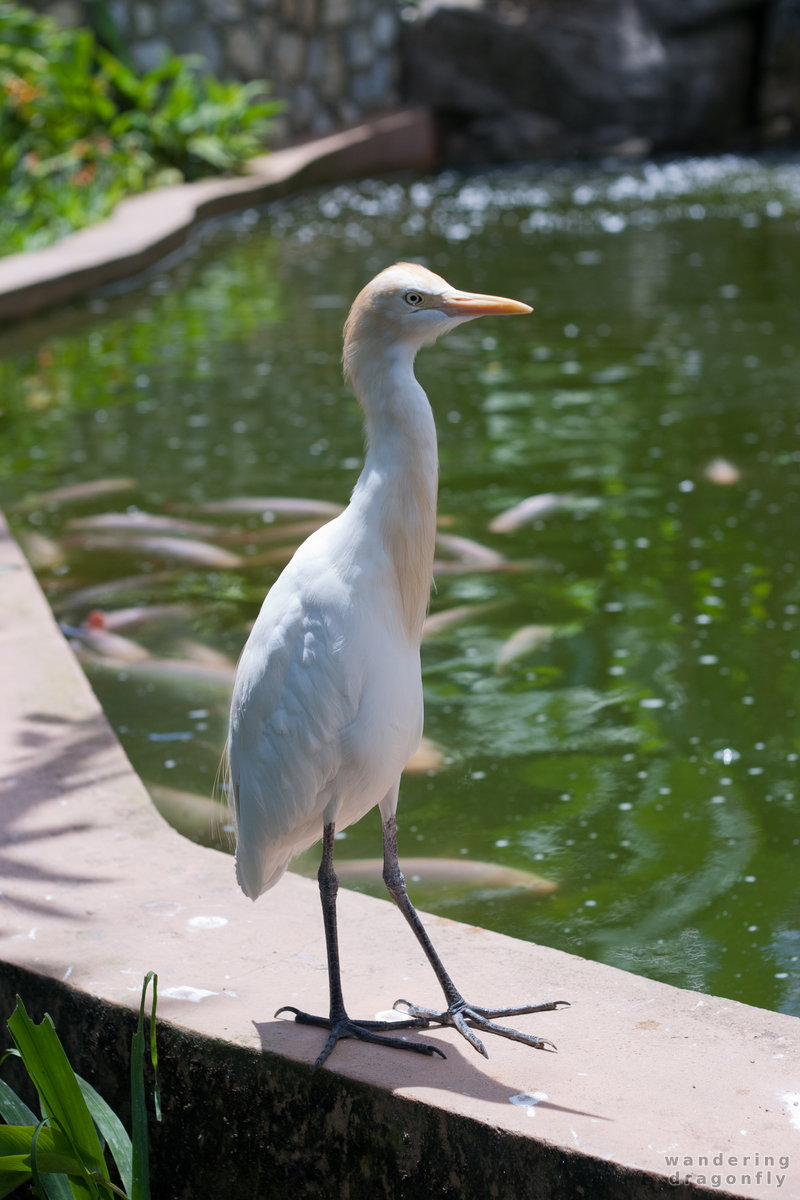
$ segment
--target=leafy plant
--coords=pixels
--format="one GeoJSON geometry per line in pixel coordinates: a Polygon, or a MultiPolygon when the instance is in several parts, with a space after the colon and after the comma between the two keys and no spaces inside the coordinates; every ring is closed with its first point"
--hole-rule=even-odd
{"type": "Polygon", "coordinates": [[[153,994],[150,1022],[150,1057],[156,1077],[154,1092],[155,1117],[160,1120],[155,1023],[158,977],[151,971],[144,980],[136,1032],[131,1041],[131,1076],[132,1138],[128,1134],[119,1118],[91,1084],[74,1073],[49,1015],[37,1026],[28,1015],[20,998],[8,1024],[16,1048],[7,1052],[0,1063],[12,1055],[21,1059],[40,1098],[40,1118],[0,1079],[0,1115],[8,1123],[0,1126],[0,1200],[31,1180],[35,1195],[43,1200],[100,1200],[117,1195],[125,1200],[150,1200],[147,1130],[147,1112],[144,1087],[144,1064],[145,1048],[144,1017],[147,988],[152,980],[153,994]],[[112,1183],[103,1150],[111,1152],[122,1186],[112,1183]]]}
{"type": "Polygon", "coordinates": [[[99,44],[91,29],[60,30],[50,18],[14,4],[0,4],[0,254],[40,247],[75,229],[107,216],[122,197],[164,183],[191,180],[219,171],[239,171],[250,157],[263,151],[273,116],[282,105],[265,99],[269,86],[265,81],[225,82],[201,74],[199,59],[171,56],[139,78],[124,61],[99,44]]]}

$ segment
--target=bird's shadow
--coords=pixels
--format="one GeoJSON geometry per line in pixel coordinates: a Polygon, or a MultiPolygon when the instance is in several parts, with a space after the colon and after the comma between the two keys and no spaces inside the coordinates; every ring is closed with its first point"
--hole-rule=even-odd
{"type": "MultiPolygon", "coordinates": [[[[516,1086],[491,1077],[481,1066],[483,1060],[472,1049],[462,1049],[459,1035],[435,1029],[407,1031],[409,1038],[440,1050],[447,1057],[429,1056],[349,1039],[339,1041],[328,1061],[320,1070],[347,1075],[363,1083],[396,1091],[427,1088],[459,1094],[482,1102],[503,1105],[524,1103],[515,1097],[552,1087],[541,1075],[535,1059],[543,1052],[520,1046],[520,1057],[534,1055],[533,1059],[520,1063],[519,1074],[525,1081],[516,1086]]],[[[306,1026],[285,1020],[252,1021],[265,1052],[283,1055],[308,1064],[309,1072],[325,1043],[326,1032],[322,1029],[306,1026]]],[[[537,1110],[549,1110],[606,1121],[612,1119],[599,1113],[588,1112],[557,1104],[551,1100],[530,1097],[537,1110]]]]}

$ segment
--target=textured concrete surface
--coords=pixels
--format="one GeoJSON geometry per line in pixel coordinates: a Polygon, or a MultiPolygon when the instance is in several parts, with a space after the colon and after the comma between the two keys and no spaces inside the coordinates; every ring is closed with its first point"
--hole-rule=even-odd
{"type": "Polygon", "coordinates": [[[108,220],[80,231],[43,250],[0,258],[0,320],[15,320],[68,299],[91,288],[135,274],[184,243],[191,227],[207,217],[264,203],[296,190],[342,179],[403,169],[427,171],[435,169],[437,154],[432,118],[419,108],[387,115],[335,134],[251,160],[247,176],[211,179],[150,191],[121,202],[108,220]]]}
{"type": "MultiPolygon", "coordinates": [[[[316,885],[292,875],[254,906],[236,889],[231,858],[188,842],[162,822],[119,745],[15,542],[0,522],[0,1013],[10,1013],[17,990],[37,1017],[49,1008],[80,1069],[124,1109],[131,1014],[146,970],[158,971],[165,1123],[154,1135],[154,1197],[216,1195],[234,1182],[237,1194],[363,1197],[635,1197],[704,1195],[687,1176],[704,1178],[715,1195],[800,1197],[800,1057],[797,1020],[710,996],[679,990],[563,953],[431,916],[427,924],[447,966],[469,1000],[488,1004],[566,998],[570,1009],[517,1018],[520,1027],[556,1041],[559,1053],[537,1052],[494,1037],[484,1061],[451,1030],[433,1030],[417,1036],[445,1050],[446,1062],[345,1041],[335,1051],[327,1070],[309,1075],[324,1034],[272,1016],[282,1003],[324,1012],[327,1001],[324,950],[316,885]]],[[[340,909],[344,988],[354,1016],[371,1017],[402,995],[426,1004],[438,1001],[437,985],[400,916],[389,903],[342,891],[340,909]]]]}

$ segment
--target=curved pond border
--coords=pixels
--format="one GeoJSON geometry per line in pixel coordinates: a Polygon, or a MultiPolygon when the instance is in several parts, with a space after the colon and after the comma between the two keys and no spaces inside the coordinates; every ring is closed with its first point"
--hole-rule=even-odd
{"type": "Polygon", "coordinates": [[[192,227],[208,217],[261,204],[300,189],[372,173],[409,169],[430,172],[437,167],[437,148],[433,119],[426,110],[412,109],[381,116],[356,127],[326,137],[252,159],[244,176],[209,179],[152,190],[122,201],[107,220],[83,229],[44,249],[0,258],[0,320],[15,320],[71,298],[84,291],[140,272],[183,243],[192,227]]]}
{"type": "MultiPolygon", "coordinates": [[[[559,1053],[540,1053],[500,1039],[488,1039],[489,1061],[480,1058],[451,1030],[416,1035],[445,1051],[446,1061],[342,1042],[326,1070],[310,1075],[322,1034],[272,1015],[283,1003],[325,1010],[324,949],[316,885],[292,875],[254,906],[237,890],[229,857],[186,841],[160,818],[110,727],[19,548],[0,519],[0,1013],[11,1013],[17,992],[37,1019],[49,1010],[75,1065],[125,1114],[130,1037],[144,973],[159,972],[159,1033],[164,1122],[152,1129],[153,1200],[235,1193],[259,1198],[312,1197],[499,1200],[691,1196],[800,1197],[800,1056],[797,1019],[672,987],[563,953],[440,918],[427,919],[446,964],[468,998],[486,1005],[568,998],[572,1008],[516,1019],[520,1027],[558,1042],[559,1053]]],[[[400,917],[390,903],[344,891],[340,895],[344,989],[354,1015],[372,1016],[401,995],[434,1005],[437,985],[400,917]]],[[[121,261],[136,271],[186,233],[161,231],[121,261]]],[[[99,266],[74,261],[58,279],[77,290],[99,266]]],[[[321,182],[308,146],[293,182],[321,182]]],[[[30,275],[23,288],[43,287],[30,275]]]]}

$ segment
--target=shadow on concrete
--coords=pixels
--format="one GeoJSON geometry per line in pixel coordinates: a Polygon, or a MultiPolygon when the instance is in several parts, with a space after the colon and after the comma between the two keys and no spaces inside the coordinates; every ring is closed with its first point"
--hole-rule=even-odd
{"type": "MultiPolygon", "coordinates": [[[[334,1050],[330,1060],[322,1070],[338,1074],[337,1058],[348,1077],[359,1073],[359,1064],[373,1064],[377,1055],[381,1057],[380,1083],[385,1087],[389,1075],[392,1092],[429,1087],[439,1092],[451,1092],[470,1097],[484,1104],[509,1105],[514,1095],[538,1093],[536,1059],[540,1052],[524,1046],[519,1046],[519,1087],[515,1093],[509,1086],[486,1075],[483,1059],[470,1049],[462,1050],[460,1036],[431,1027],[431,1031],[410,1031],[409,1038],[435,1047],[446,1055],[445,1060],[408,1053],[351,1040],[341,1042],[334,1050]],[[453,1042],[454,1035],[460,1039],[458,1043],[453,1042]]],[[[290,1019],[254,1023],[264,1051],[274,1053],[277,1033],[281,1035],[284,1048],[287,1040],[287,1028],[298,1037],[291,1053],[310,1067],[325,1042],[325,1030],[294,1024],[290,1019]]],[[[555,1103],[547,1099],[532,1099],[530,1106],[605,1121],[613,1119],[596,1112],[588,1112],[555,1103]]]]}
{"type": "MultiPolygon", "coordinates": [[[[36,810],[40,806],[69,796],[73,789],[86,783],[109,785],[124,774],[123,768],[108,771],[107,762],[109,727],[102,713],[70,720],[41,712],[32,712],[20,715],[11,739],[13,750],[19,749],[19,762],[8,767],[8,773],[0,783],[0,877],[7,883],[14,879],[56,886],[101,883],[113,877],[81,872],[79,858],[60,853],[59,840],[89,832],[90,826],[84,821],[71,821],[65,808],[63,823],[44,819],[36,810]],[[36,854],[26,854],[26,847],[41,846],[36,854]],[[98,770],[98,758],[102,754],[106,764],[98,770]]],[[[13,901],[14,909],[54,914],[70,919],[77,914],[56,903],[35,901],[15,893],[13,901]]],[[[7,904],[13,903],[7,896],[2,897],[7,904]]]]}

